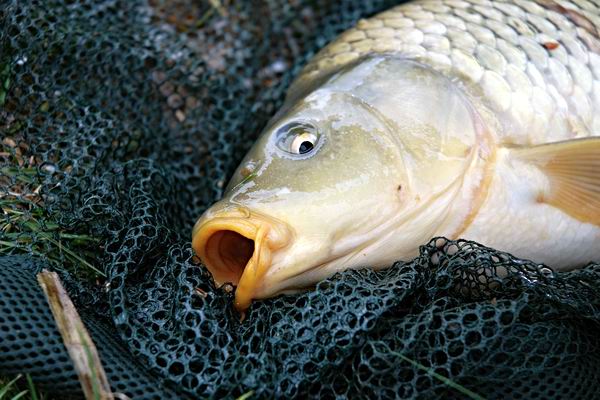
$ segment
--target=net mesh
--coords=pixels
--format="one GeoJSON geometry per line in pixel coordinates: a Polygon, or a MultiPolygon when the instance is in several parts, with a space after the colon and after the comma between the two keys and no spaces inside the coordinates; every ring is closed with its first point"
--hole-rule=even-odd
{"type": "Polygon", "coordinates": [[[231,288],[215,288],[206,270],[194,260],[189,244],[192,225],[204,209],[221,196],[227,180],[266,122],[282,103],[286,88],[305,62],[330,40],[360,19],[398,3],[389,0],[347,1],[306,0],[250,2],[126,1],[4,1],[0,2],[0,272],[0,374],[30,373],[40,387],[65,395],[81,396],[77,379],[34,274],[44,267],[59,270],[95,342],[113,390],[137,398],[236,397],[253,390],[255,397],[348,398],[463,398],[478,395],[488,398],[600,398],[595,387],[600,378],[600,264],[562,274],[471,242],[436,239],[423,246],[418,259],[377,272],[368,269],[341,273],[319,284],[316,290],[255,303],[243,323],[233,309],[231,288]]]}

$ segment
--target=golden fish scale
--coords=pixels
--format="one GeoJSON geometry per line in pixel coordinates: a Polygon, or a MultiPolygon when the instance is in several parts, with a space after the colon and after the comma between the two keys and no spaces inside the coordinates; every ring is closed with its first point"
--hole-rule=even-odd
{"type": "Polygon", "coordinates": [[[481,97],[484,103],[497,117],[500,127],[496,133],[500,143],[534,144],[587,136],[596,136],[600,131],[600,1],[520,0],[510,1],[462,0],[424,0],[401,5],[359,23],[322,50],[305,68],[295,84],[303,85],[347,63],[372,53],[396,53],[429,65],[451,77],[460,79],[470,91],[481,97]]]}

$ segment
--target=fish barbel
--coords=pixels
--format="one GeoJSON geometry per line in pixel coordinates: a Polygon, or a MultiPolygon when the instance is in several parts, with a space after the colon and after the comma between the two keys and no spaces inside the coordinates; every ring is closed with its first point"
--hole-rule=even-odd
{"type": "Polygon", "coordinates": [[[407,3],[360,22],[319,52],[291,86],[283,108],[273,117],[234,175],[222,199],[203,214],[193,229],[193,247],[218,284],[230,282],[236,286],[236,308],[245,310],[252,300],[301,290],[344,269],[388,266],[397,260],[410,260],[418,254],[418,246],[435,236],[469,239],[562,270],[600,259],[600,73],[600,3],[596,0],[426,0],[407,3]]]}

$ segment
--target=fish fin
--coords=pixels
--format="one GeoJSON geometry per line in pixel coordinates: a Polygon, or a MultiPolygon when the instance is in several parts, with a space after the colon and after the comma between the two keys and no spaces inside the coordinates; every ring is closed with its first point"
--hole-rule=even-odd
{"type": "Polygon", "coordinates": [[[546,174],[550,182],[549,190],[539,196],[538,201],[554,206],[579,221],[596,225],[600,225],[600,137],[592,137],[565,141],[524,148],[514,149],[514,155],[523,161],[533,164],[546,174]]]}

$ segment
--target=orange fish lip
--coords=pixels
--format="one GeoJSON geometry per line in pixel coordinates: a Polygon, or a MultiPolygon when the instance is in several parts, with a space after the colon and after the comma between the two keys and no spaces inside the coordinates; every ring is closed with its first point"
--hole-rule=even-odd
{"type": "Polygon", "coordinates": [[[292,231],[286,223],[277,219],[244,207],[223,208],[216,212],[207,211],[199,220],[194,228],[192,238],[192,247],[212,275],[218,287],[228,282],[236,286],[235,297],[235,307],[242,314],[250,305],[253,299],[262,297],[266,287],[265,277],[272,264],[273,253],[287,246],[292,240],[292,231]]]}

